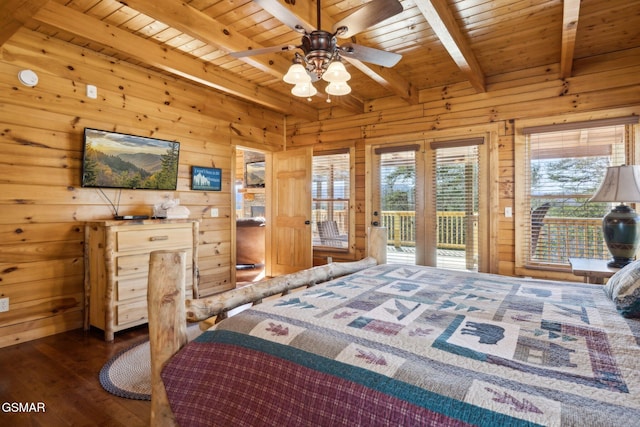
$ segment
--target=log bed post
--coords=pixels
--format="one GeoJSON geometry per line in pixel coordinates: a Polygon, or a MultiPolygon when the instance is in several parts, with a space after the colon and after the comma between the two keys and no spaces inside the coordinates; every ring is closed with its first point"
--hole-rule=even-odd
{"type": "Polygon", "coordinates": [[[373,226],[369,228],[368,256],[376,259],[378,265],[386,264],[387,260],[387,227],[373,227],[373,226]]]}
{"type": "Polygon", "coordinates": [[[169,359],[174,354],[187,343],[186,316],[184,301],[186,266],[186,251],[153,251],[150,255],[148,283],[149,331],[151,362],[151,383],[152,389],[151,412],[150,425],[155,426],[173,426],[177,425],[168,401],[165,388],[160,375],[165,364],[169,359]]]}

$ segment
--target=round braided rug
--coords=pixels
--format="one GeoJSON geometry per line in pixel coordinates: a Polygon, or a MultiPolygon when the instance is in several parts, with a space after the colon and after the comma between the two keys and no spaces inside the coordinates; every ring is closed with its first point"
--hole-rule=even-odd
{"type": "MultiPolygon", "coordinates": [[[[104,365],[99,374],[99,379],[103,388],[110,393],[120,397],[139,400],[150,400],[151,395],[150,366],[150,350],[149,341],[145,340],[144,342],[136,344],[124,350],[116,355],[104,365]]],[[[201,332],[198,326],[194,325],[186,329],[189,341],[198,336],[201,332]]]]}

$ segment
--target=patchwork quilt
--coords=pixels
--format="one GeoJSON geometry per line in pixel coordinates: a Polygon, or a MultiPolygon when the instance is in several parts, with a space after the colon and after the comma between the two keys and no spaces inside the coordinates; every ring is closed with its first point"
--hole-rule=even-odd
{"type": "Polygon", "coordinates": [[[183,348],[165,368],[162,374],[171,406],[180,425],[368,426],[467,425],[504,426],[537,425],[560,426],[618,426],[640,421],[640,320],[622,318],[599,285],[533,280],[405,265],[381,265],[264,303],[225,320],[183,348]]]}

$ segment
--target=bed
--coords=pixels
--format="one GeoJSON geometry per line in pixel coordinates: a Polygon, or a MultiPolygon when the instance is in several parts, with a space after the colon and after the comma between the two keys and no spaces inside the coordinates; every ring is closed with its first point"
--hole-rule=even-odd
{"type": "Polygon", "coordinates": [[[167,410],[155,419],[186,426],[215,425],[333,426],[422,425],[454,426],[481,425],[619,426],[640,419],[640,320],[621,316],[601,285],[535,280],[407,265],[373,265],[370,259],[354,272],[252,307],[219,323],[188,344],[167,361],[155,360],[161,377],[167,400],[159,403],[152,398],[152,410],[167,410]]]}

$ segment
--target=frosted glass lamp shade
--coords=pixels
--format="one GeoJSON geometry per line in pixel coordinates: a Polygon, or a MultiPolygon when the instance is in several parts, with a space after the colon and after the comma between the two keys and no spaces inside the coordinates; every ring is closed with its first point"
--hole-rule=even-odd
{"type": "Polygon", "coordinates": [[[311,83],[311,78],[304,67],[300,63],[292,64],[287,73],[283,76],[283,81],[290,84],[295,84],[295,85],[303,83],[311,83]]]}
{"type": "Polygon", "coordinates": [[[296,96],[301,97],[311,97],[317,94],[317,89],[310,83],[301,83],[297,84],[292,88],[291,93],[296,96]]]}
{"type": "Polygon", "coordinates": [[[339,96],[340,95],[345,95],[351,92],[351,87],[345,82],[331,82],[325,89],[328,94],[333,95],[339,96]]]}
{"type": "Polygon", "coordinates": [[[345,82],[349,80],[351,76],[347,71],[343,63],[339,61],[335,61],[330,63],[326,71],[322,74],[322,79],[330,83],[335,82],[345,82]]]}

